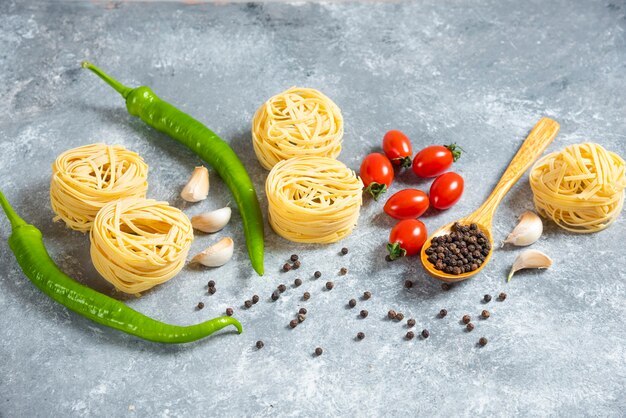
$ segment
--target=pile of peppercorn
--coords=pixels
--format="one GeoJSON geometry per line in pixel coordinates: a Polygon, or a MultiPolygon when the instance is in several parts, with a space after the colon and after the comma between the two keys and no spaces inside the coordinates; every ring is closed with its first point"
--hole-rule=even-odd
{"type": "Polygon", "coordinates": [[[434,265],[436,269],[444,272],[450,274],[458,275],[466,272],[475,271],[484,261],[491,249],[491,245],[487,237],[483,232],[479,230],[477,225],[473,223],[469,225],[461,225],[458,223],[454,223],[451,233],[433,238],[431,241],[431,246],[425,251],[429,261],[434,265]]]}

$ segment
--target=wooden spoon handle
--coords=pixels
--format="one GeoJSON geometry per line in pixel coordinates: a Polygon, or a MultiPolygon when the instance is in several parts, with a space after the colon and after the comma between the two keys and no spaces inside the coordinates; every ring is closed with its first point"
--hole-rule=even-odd
{"type": "Polygon", "coordinates": [[[551,119],[544,117],[537,123],[519,149],[490,195],[482,205],[473,213],[465,219],[469,222],[475,222],[490,227],[494,215],[497,207],[502,199],[509,190],[530,166],[543,152],[552,141],[559,131],[560,127],[559,123],[551,119]]]}

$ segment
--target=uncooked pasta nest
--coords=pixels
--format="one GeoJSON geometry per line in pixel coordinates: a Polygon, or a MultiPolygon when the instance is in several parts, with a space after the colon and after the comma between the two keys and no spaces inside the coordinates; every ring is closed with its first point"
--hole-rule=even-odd
{"type": "Polygon", "coordinates": [[[72,229],[84,232],[89,231],[97,212],[105,205],[122,197],[145,197],[148,185],[147,180],[148,166],[138,154],[118,145],[111,146],[99,143],[71,149],[63,153],[57,158],[52,167],[52,176],[50,188],[50,196],[52,209],[56,214],[55,221],[62,220],[72,229]]]}
{"type": "Polygon", "coordinates": [[[340,154],[343,134],[343,119],[339,107],[330,99],[319,91],[314,89],[293,87],[271,98],[258,108],[254,116],[252,124],[252,132],[253,146],[258,159],[262,166],[269,170],[278,162],[294,157],[310,155],[314,156],[335,158],[340,154]]]}
{"type": "Polygon", "coordinates": [[[330,243],[338,241],[350,234],[357,222],[362,201],[362,183],[355,173],[340,162],[330,158],[311,156],[305,156],[282,161],[276,164],[270,172],[266,181],[266,193],[268,200],[269,223],[277,234],[291,241],[307,243],[330,243]]]}
{"type": "Polygon", "coordinates": [[[587,233],[599,231],[607,227],[618,217],[622,209],[626,184],[624,159],[594,143],[584,143],[569,146],[561,151],[546,155],[533,166],[530,175],[530,183],[534,196],[534,202],[539,214],[551,219],[561,227],[572,232],[587,233]]]}
{"type": "Polygon", "coordinates": [[[127,293],[134,294],[147,290],[172,278],[183,268],[193,237],[193,231],[191,223],[185,214],[164,202],[141,198],[125,198],[107,204],[96,215],[90,234],[91,246],[91,258],[95,267],[102,276],[119,290],[127,293]]]}

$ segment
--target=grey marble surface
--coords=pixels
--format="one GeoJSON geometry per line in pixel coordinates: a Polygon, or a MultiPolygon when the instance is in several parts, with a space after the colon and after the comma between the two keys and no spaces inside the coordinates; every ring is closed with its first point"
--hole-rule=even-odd
{"type": "MultiPolygon", "coordinates": [[[[253,111],[267,98],[293,85],[317,87],[336,101],[345,117],[345,144],[339,159],[356,170],[367,151],[377,150],[384,131],[400,128],[411,137],[415,148],[457,141],[467,152],[454,168],[466,178],[466,193],[455,208],[423,217],[430,231],[473,210],[484,200],[534,123],[544,114],[561,122],[561,131],[549,151],[590,139],[626,156],[626,4],[620,0],[529,2],[491,0],[441,2],[435,0],[408,3],[320,4],[184,4],[104,2],[0,2],[0,186],[22,216],[40,228],[51,254],[63,270],[81,282],[126,301],[133,308],[167,322],[189,325],[223,313],[231,305],[246,329],[241,336],[228,331],[191,345],[167,346],[146,342],[92,323],[48,299],[23,276],[6,244],[10,224],[0,218],[0,416],[397,416],[623,416],[626,412],[625,216],[604,232],[583,236],[566,233],[547,221],[543,238],[533,246],[554,258],[552,270],[521,273],[508,285],[504,277],[518,250],[498,249],[484,273],[444,293],[440,283],[425,275],[417,259],[384,262],[384,243],[393,222],[381,212],[383,203],[366,200],[357,229],[343,242],[327,246],[295,245],[266,230],[266,276],[258,278],[249,266],[238,212],[220,236],[231,235],[237,244],[233,261],[218,270],[185,269],[178,277],[137,299],[117,294],[97,273],[89,260],[88,237],[53,222],[48,197],[51,162],[66,149],[98,141],[125,146],[140,153],[150,165],[148,196],[169,201],[191,215],[228,204],[231,194],[213,172],[209,200],[186,206],[177,196],[193,167],[202,162],[187,150],[127,114],[121,98],[78,63],[87,58],[129,85],[150,85],[158,95],[200,119],[231,143],[251,173],[265,209],[264,172],[254,157],[249,130],[253,111]],[[507,291],[509,299],[486,305],[493,315],[468,334],[458,322],[463,314],[479,314],[482,294],[507,291]],[[429,328],[431,338],[405,341],[406,325],[384,319],[391,307],[417,320],[417,330],[429,328]],[[305,283],[271,304],[269,296],[279,283],[291,284],[299,276],[305,283]],[[302,269],[284,274],[277,270],[294,251],[302,257],[302,269]],[[302,305],[310,311],[306,322],[293,331],[286,326],[302,305]],[[345,304],[368,289],[374,296],[351,310],[345,304]],[[255,293],[261,302],[247,311],[240,306],[255,293]],[[209,297],[205,285],[210,278],[217,281],[218,293],[209,297]],[[475,345],[481,335],[491,340],[482,350],[475,345]],[[331,292],[322,289],[329,278],[337,284],[331,292]],[[360,308],[370,311],[367,320],[356,317],[360,308]],[[435,318],[441,308],[449,310],[447,319],[435,318]],[[300,300],[304,290],[313,294],[308,303],[300,300]],[[325,348],[321,357],[311,355],[316,346],[325,348]],[[343,245],[351,249],[347,257],[337,254],[343,245]],[[365,341],[354,340],[358,331],[366,332],[365,341]],[[408,278],[415,283],[410,291],[402,285],[408,278]],[[253,347],[260,338],[266,343],[261,351],[253,347]],[[201,312],[193,309],[200,300],[207,305],[201,312]],[[316,269],[324,274],[318,281],[311,277],[316,269]],[[347,276],[337,276],[342,266],[349,268],[347,276]]],[[[522,211],[533,208],[526,174],[504,199],[493,225],[496,241],[505,237],[522,211]]],[[[406,172],[399,175],[391,191],[411,186],[429,188],[406,172]]],[[[203,249],[217,237],[197,235],[191,252],[203,249]]]]}

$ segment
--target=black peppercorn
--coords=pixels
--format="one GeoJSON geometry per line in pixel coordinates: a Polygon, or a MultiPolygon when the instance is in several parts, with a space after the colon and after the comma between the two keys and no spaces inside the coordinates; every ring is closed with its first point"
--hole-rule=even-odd
{"type": "Polygon", "coordinates": [[[462,321],[464,324],[468,324],[471,320],[471,319],[470,315],[467,315],[467,314],[462,317],[462,321]]]}
{"type": "Polygon", "coordinates": [[[407,325],[408,327],[412,327],[416,325],[416,320],[411,318],[407,320],[407,325]]]}
{"type": "Polygon", "coordinates": [[[385,257],[385,261],[389,262],[393,261],[393,260],[389,254],[388,253],[385,257]]]}
{"type": "Polygon", "coordinates": [[[479,340],[479,345],[481,346],[485,346],[488,342],[487,338],[483,337],[482,336],[479,340]]]}
{"type": "Polygon", "coordinates": [[[347,270],[348,272],[347,268],[343,267],[340,270],[340,274],[343,275],[347,274],[347,270]]]}
{"type": "Polygon", "coordinates": [[[443,283],[441,286],[443,291],[449,291],[451,289],[451,285],[447,283],[443,283]]]}
{"type": "Polygon", "coordinates": [[[396,313],[395,319],[398,321],[402,321],[404,319],[404,315],[400,312],[396,313]]]}
{"type": "Polygon", "coordinates": [[[470,322],[466,325],[466,328],[469,333],[470,332],[474,329],[474,324],[470,322]]]}
{"type": "Polygon", "coordinates": [[[396,318],[397,313],[393,310],[389,310],[388,313],[388,318],[393,320],[394,319],[396,318]]]}
{"type": "Polygon", "coordinates": [[[365,338],[365,334],[362,332],[358,332],[357,335],[357,339],[359,340],[363,340],[365,338]]]}
{"type": "Polygon", "coordinates": [[[299,287],[301,284],[302,286],[302,280],[299,278],[298,278],[294,280],[294,286],[299,287]]]}
{"type": "Polygon", "coordinates": [[[292,266],[288,263],[285,263],[282,268],[284,272],[286,272],[290,270],[291,270],[292,266]]]}
{"type": "Polygon", "coordinates": [[[197,309],[199,310],[203,309],[205,305],[204,304],[203,302],[199,302],[197,305],[197,309]]]}
{"type": "Polygon", "coordinates": [[[297,260],[293,263],[292,267],[293,269],[297,269],[300,268],[301,264],[302,263],[298,260],[297,260]]]}
{"type": "Polygon", "coordinates": [[[211,295],[216,293],[216,287],[209,287],[208,289],[208,293],[211,294],[211,295]]]}
{"type": "Polygon", "coordinates": [[[408,331],[406,334],[406,339],[410,340],[414,338],[415,336],[414,332],[412,331],[408,331]]]}
{"type": "Polygon", "coordinates": [[[356,306],[357,302],[355,299],[351,299],[348,303],[348,305],[352,308],[356,306]]]}
{"type": "Polygon", "coordinates": [[[281,293],[285,292],[286,290],[286,285],[282,284],[281,283],[278,287],[278,291],[281,293]]]}
{"type": "Polygon", "coordinates": [[[264,345],[263,341],[260,340],[256,342],[256,345],[257,349],[260,349],[264,347],[264,345]]]}
{"type": "Polygon", "coordinates": [[[303,297],[303,298],[305,301],[310,299],[310,295],[311,296],[309,292],[304,292],[303,297]]]}
{"type": "Polygon", "coordinates": [[[321,276],[322,275],[320,271],[316,271],[314,274],[315,279],[316,278],[320,278],[321,276]]]}
{"type": "Polygon", "coordinates": [[[251,300],[247,300],[244,302],[244,306],[247,308],[250,308],[252,306],[252,302],[251,300]]]}
{"type": "Polygon", "coordinates": [[[368,300],[370,299],[372,295],[371,292],[367,291],[365,293],[364,291],[363,298],[364,300],[368,300]]]}
{"type": "Polygon", "coordinates": [[[327,284],[325,285],[326,289],[331,290],[333,289],[334,285],[335,284],[331,281],[325,283],[327,284]]]}
{"type": "Polygon", "coordinates": [[[214,280],[210,280],[208,283],[208,288],[212,288],[215,287],[215,282],[214,280]]]}
{"type": "Polygon", "coordinates": [[[232,308],[227,308],[226,311],[226,315],[228,316],[232,316],[234,312],[232,308]]]}
{"type": "Polygon", "coordinates": [[[298,324],[299,323],[297,319],[295,319],[290,321],[289,325],[291,328],[295,328],[298,324]]]}
{"type": "Polygon", "coordinates": [[[507,297],[507,294],[503,292],[499,294],[498,298],[500,301],[504,301],[507,297]]]}
{"type": "Polygon", "coordinates": [[[348,248],[344,247],[341,250],[341,254],[344,255],[348,254],[348,248]]]}
{"type": "Polygon", "coordinates": [[[362,318],[366,318],[368,315],[368,311],[366,310],[362,310],[360,311],[360,315],[362,318]]]}
{"type": "Polygon", "coordinates": [[[413,282],[410,280],[406,280],[404,284],[405,288],[408,288],[409,289],[413,287],[413,282]]]}
{"type": "Polygon", "coordinates": [[[258,295],[253,295],[252,299],[252,303],[255,304],[260,300],[258,299],[260,299],[258,295]]]}
{"type": "Polygon", "coordinates": [[[292,254],[290,258],[291,261],[293,262],[298,261],[299,258],[297,254],[292,254]]]}
{"type": "Polygon", "coordinates": [[[481,317],[484,319],[486,319],[490,317],[490,312],[486,310],[483,310],[481,313],[481,317]]]}
{"type": "Polygon", "coordinates": [[[429,336],[430,335],[428,330],[427,329],[423,329],[425,330],[422,330],[421,334],[424,339],[428,338],[429,336]]]}
{"type": "Polygon", "coordinates": [[[322,355],[323,351],[324,350],[320,347],[317,347],[315,350],[315,354],[318,356],[322,355]]]}
{"type": "Polygon", "coordinates": [[[303,314],[298,314],[297,317],[298,322],[303,323],[306,318],[307,317],[303,314]]]}
{"type": "Polygon", "coordinates": [[[446,316],[448,312],[447,311],[446,309],[441,309],[439,313],[439,316],[442,318],[446,316]]]}
{"type": "Polygon", "coordinates": [[[484,302],[487,303],[491,301],[492,300],[492,296],[488,294],[485,294],[483,298],[484,302]]]}
{"type": "Polygon", "coordinates": [[[278,300],[279,296],[279,293],[276,291],[274,291],[271,296],[271,299],[274,301],[278,300]]]}

